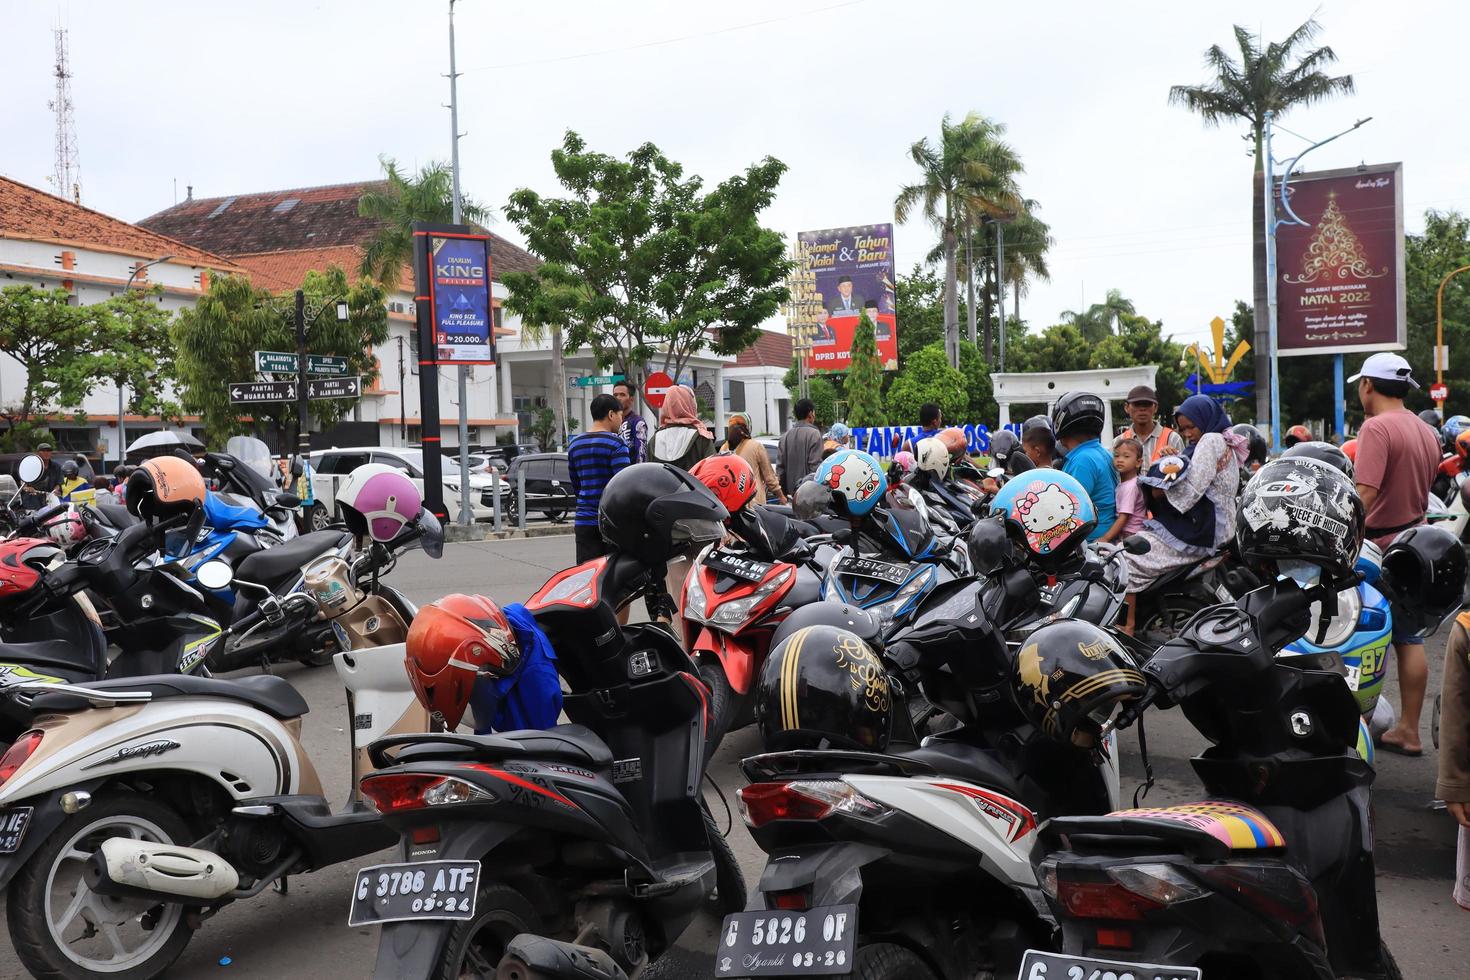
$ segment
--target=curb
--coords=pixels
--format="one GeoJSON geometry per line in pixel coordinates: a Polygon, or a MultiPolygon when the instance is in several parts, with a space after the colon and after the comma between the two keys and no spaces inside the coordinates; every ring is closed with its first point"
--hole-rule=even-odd
{"type": "Polygon", "coordinates": [[[469,525],[452,524],[444,526],[445,542],[467,542],[555,536],[569,536],[573,534],[573,526],[569,523],[557,525],[530,526],[523,530],[512,527],[498,532],[494,530],[493,523],[486,522],[469,525]]]}

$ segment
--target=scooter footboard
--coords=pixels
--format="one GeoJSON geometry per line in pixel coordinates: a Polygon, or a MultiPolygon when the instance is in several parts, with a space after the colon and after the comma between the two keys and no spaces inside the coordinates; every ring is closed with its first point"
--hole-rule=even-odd
{"type": "Polygon", "coordinates": [[[887,857],[893,852],[885,848],[854,842],[795,847],[771,851],[757,887],[751,896],[747,910],[754,911],[773,908],[773,896],[779,892],[804,891],[810,907],[861,903],[864,867],[887,857]]]}

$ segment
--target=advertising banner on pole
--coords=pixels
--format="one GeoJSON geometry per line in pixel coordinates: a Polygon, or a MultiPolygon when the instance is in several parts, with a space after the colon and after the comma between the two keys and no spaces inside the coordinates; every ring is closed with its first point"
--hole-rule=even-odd
{"type": "Polygon", "coordinates": [[[431,317],[435,334],[435,357],[439,364],[493,364],[495,360],[491,295],[491,269],[488,236],[475,234],[455,235],[430,235],[432,274],[430,298],[431,317]]]}
{"type": "Polygon", "coordinates": [[[797,241],[797,275],[805,301],[800,305],[811,322],[807,325],[810,347],[806,354],[809,371],[847,371],[854,334],[864,312],[874,324],[878,354],[885,370],[898,369],[895,278],[892,224],[879,224],[799,233],[797,241]]]}
{"type": "Polygon", "coordinates": [[[1278,203],[1278,219],[1288,222],[1294,213],[1308,225],[1280,224],[1277,231],[1278,353],[1283,356],[1405,349],[1406,335],[1402,168],[1401,163],[1302,174],[1287,181],[1287,201],[1278,203]]]}

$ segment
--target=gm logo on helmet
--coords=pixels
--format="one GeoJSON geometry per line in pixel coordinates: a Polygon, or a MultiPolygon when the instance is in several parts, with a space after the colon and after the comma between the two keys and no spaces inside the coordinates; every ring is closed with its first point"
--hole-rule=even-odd
{"type": "Polygon", "coordinates": [[[1314,485],[1308,482],[1303,482],[1292,480],[1278,480],[1264,484],[1257,492],[1257,496],[1264,497],[1294,497],[1307,493],[1314,489],[1314,485]]]}

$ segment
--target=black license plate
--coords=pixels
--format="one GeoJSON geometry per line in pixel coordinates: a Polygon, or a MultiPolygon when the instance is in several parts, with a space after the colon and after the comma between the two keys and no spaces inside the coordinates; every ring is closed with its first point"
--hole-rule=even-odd
{"type": "Polygon", "coordinates": [[[1027,950],[1023,958],[1018,980],[1202,980],[1201,968],[1190,966],[1167,966],[1152,964],[1130,963],[1060,954],[1036,950],[1027,950]]]}
{"type": "Polygon", "coordinates": [[[851,973],[857,933],[857,905],[816,907],[803,912],[778,910],[734,913],[726,917],[721,928],[719,946],[715,954],[715,973],[717,977],[834,975],[851,973]]]}
{"type": "Polygon", "coordinates": [[[770,563],[752,560],[728,552],[716,550],[705,559],[706,566],[718,573],[749,582],[761,582],[774,566],[770,563]]]}
{"type": "Polygon", "coordinates": [[[910,566],[892,563],[869,558],[849,556],[838,561],[837,570],[838,574],[848,574],[877,580],[896,585],[901,585],[910,577],[910,566]]]}
{"type": "Polygon", "coordinates": [[[426,861],[417,863],[386,864],[358,870],[351,902],[348,924],[353,927],[380,923],[411,920],[469,919],[473,917],[480,869],[480,861],[426,861]]]}
{"type": "Polygon", "coordinates": [[[0,854],[11,854],[17,851],[28,827],[33,810],[29,805],[0,810],[0,854]]]}

